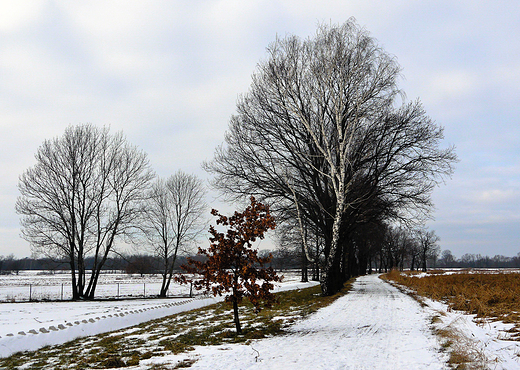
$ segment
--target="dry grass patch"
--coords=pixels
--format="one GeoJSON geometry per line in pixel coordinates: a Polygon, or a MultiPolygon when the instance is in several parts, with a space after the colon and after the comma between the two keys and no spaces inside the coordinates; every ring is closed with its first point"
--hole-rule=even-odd
{"type": "Polygon", "coordinates": [[[453,368],[459,370],[481,370],[488,369],[488,362],[486,357],[482,350],[469,338],[465,337],[463,333],[456,329],[455,325],[448,325],[434,330],[441,340],[441,345],[443,349],[449,353],[448,364],[453,368]]]}
{"type": "MultiPolygon", "coordinates": [[[[401,273],[395,270],[382,276],[384,279],[393,281],[412,290],[410,294],[420,301],[420,297],[426,297],[447,303],[451,309],[460,310],[471,314],[475,314],[482,319],[503,320],[505,319],[518,325],[520,321],[515,312],[520,308],[516,298],[512,295],[520,293],[520,274],[477,274],[466,271],[450,275],[444,275],[440,273],[419,277],[412,273],[401,273]]],[[[446,324],[442,317],[446,313],[440,312],[431,319],[432,329],[440,339],[443,350],[449,354],[448,364],[455,369],[489,369],[488,360],[479,345],[471,338],[466,337],[457,327],[456,321],[446,324]]]]}
{"type": "Polygon", "coordinates": [[[520,273],[498,273],[494,274],[484,273],[472,273],[464,272],[448,275],[439,274],[420,277],[407,274],[402,274],[397,271],[393,271],[386,275],[388,279],[415,290],[419,295],[446,302],[451,309],[458,310],[477,315],[478,318],[489,318],[515,324],[512,337],[520,339],[520,273]]]}

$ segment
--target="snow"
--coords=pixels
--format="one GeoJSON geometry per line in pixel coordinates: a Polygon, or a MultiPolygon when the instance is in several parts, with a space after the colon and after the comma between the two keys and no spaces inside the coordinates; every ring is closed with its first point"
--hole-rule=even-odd
{"type": "MultiPolygon", "coordinates": [[[[0,275],[0,302],[26,302],[31,300],[70,300],[72,296],[70,272],[60,271],[52,274],[44,271],[23,270],[17,275],[0,275]]],[[[132,298],[157,295],[160,290],[162,279],[161,275],[146,275],[119,273],[102,273],[99,278],[95,294],[96,298],[132,298]]],[[[189,296],[190,286],[186,285],[172,284],[169,290],[169,296],[189,296]]]]}
{"type": "Polygon", "coordinates": [[[444,369],[447,358],[440,350],[440,344],[429,328],[429,315],[416,301],[392,286],[382,281],[375,275],[357,278],[350,293],[338,299],[334,303],[292,326],[289,333],[285,335],[254,341],[247,345],[237,344],[199,347],[183,356],[169,356],[142,361],[142,366],[135,369],[144,369],[152,363],[175,364],[182,358],[196,360],[191,369],[215,369],[217,363],[219,369],[385,369],[393,368],[410,369],[444,369]]]}
{"type": "Polygon", "coordinates": [[[9,310],[2,305],[1,318],[2,328],[16,329],[0,338],[0,357],[5,357],[19,351],[35,350],[47,345],[61,344],[76,338],[117,330],[180,312],[198,308],[218,302],[219,298],[204,298],[177,300],[129,301],[124,303],[118,302],[68,302],[52,303],[16,304],[16,306],[24,306],[9,310]],[[30,306],[29,310],[25,311],[26,306],[30,306]]]}
{"type": "MultiPolygon", "coordinates": [[[[200,296],[193,298],[140,299],[130,300],[96,301],[32,302],[18,303],[0,303],[0,357],[5,357],[19,351],[34,350],[47,345],[61,344],[79,337],[89,336],[133,326],[145,322],[177,313],[203,307],[221,301],[222,297],[211,297],[200,296]]],[[[317,284],[316,282],[302,283],[297,282],[298,278],[295,274],[285,274],[284,282],[276,284],[274,291],[279,291],[304,288],[317,284]]],[[[185,289],[185,287],[174,287],[174,289],[185,289]]]]}
{"type": "MultiPolygon", "coordinates": [[[[215,346],[197,346],[194,351],[173,355],[168,355],[142,360],[139,365],[127,369],[144,370],[157,363],[171,369],[182,361],[193,361],[191,369],[387,369],[391,368],[412,369],[447,369],[448,352],[442,350],[443,339],[434,335],[434,329],[448,328],[461,336],[460,344],[467,345],[479,355],[483,368],[503,369],[520,369],[520,342],[509,340],[507,331],[512,325],[498,322],[476,323],[473,316],[449,310],[445,304],[423,298],[423,305],[401,290],[381,280],[377,274],[357,278],[351,292],[290,327],[285,335],[251,341],[247,344],[227,344],[215,346]]],[[[16,351],[39,348],[44,345],[64,342],[80,336],[86,336],[128,327],[153,319],[217,302],[216,298],[200,297],[193,299],[136,300],[128,301],[33,303],[0,304],[0,356],[5,356],[16,351]],[[50,333],[28,334],[29,327],[42,327],[50,333]],[[12,336],[3,335],[7,329],[13,332],[12,336]],[[25,335],[14,334],[23,330],[25,335]]],[[[313,284],[297,283],[294,279],[278,286],[276,290],[299,289],[313,284]]]]}
{"type": "Polygon", "coordinates": [[[424,298],[424,302],[428,305],[428,309],[434,312],[440,313],[440,322],[434,326],[443,329],[447,328],[456,331],[461,337],[464,342],[463,344],[470,347],[473,353],[480,357],[485,365],[490,368],[497,370],[501,370],[520,369],[520,342],[513,340],[509,340],[510,336],[508,330],[515,326],[512,324],[506,324],[502,322],[489,320],[482,323],[476,322],[476,315],[465,314],[459,311],[449,310],[447,305],[443,303],[424,298]]]}

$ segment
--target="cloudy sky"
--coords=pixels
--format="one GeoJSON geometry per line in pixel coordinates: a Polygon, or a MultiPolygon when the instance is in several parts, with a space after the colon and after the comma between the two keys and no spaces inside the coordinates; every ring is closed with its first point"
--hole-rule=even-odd
{"type": "MultiPolygon", "coordinates": [[[[167,176],[179,169],[208,178],[200,167],[201,162],[212,157],[214,149],[223,139],[230,115],[234,113],[238,95],[247,91],[257,63],[266,57],[265,49],[278,35],[295,34],[304,38],[312,36],[319,22],[342,23],[352,16],[390,53],[396,56],[403,69],[404,80],[400,83],[409,100],[420,98],[430,116],[445,128],[445,145],[455,144],[460,159],[453,178],[434,191],[435,219],[429,224],[441,238],[441,249],[449,249],[458,257],[466,253],[516,255],[520,250],[520,16],[517,1],[388,1],[352,0],[290,1],[221,0],[161,1],[2,1],[0,6],[0,255],[30,256],[30,245],[20,238],[19,218],[14,209],[19,175],[35,163],[34,154],[43,140],[61,135],[69,124],[90,123],[100,126],[109,125],[112,131],[123,131],[129,141],[148,153],[152,166],[160,176],[167,176]]],[[[220,209],[220,201],[212,199],[212,206],[220,209]]]]}

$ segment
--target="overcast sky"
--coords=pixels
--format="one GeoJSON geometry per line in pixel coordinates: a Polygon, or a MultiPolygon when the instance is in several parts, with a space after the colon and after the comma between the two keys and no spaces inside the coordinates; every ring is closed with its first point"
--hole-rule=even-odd
{"type": "MultiPolygon", "coordinates": [[[[455,144],[459,158],[453,178],[433,193],[436,209],[430,226],[441,238],[441,249],[449,249],[458,257],[466,253],[516,255],[520,250],[520,15],[517,1],[369,1],[301,1],[216,1],[15,1],[0,0],[0,255],[30,256],[30,245],[20,237],[19,218],[14,209],[18,191],[18,176],[35,163],[34,154],[44,140],[61,135],[69,124],[90,123],[100,126],[109,125],[113,132],[122,130],[129,141],[148,153],[152,166],[160,176],[167,176],[179,169],[208,178],[199,165],[204,160],[211,159],[216,146],[222,142],[239,94],[247,92],[257,63],[266,58],[265,48],[278,36],[293,34],[305,38],[313,35],[319,22],[342,23],[352,16],[375,37],[388,53],[395,55],[403,69],[404,78],[400,85],[410,101],[420,97],[428,114],[445,129],[445,146],[455,144]]],[[[210,199],[214,208],[226,207],[217,200],[210,199]]]]}

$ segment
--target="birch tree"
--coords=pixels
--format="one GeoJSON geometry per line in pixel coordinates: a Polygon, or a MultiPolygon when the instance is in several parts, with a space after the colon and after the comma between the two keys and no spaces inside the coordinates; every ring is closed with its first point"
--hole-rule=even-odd
{"type": "Polygon", "coordinates": [[[214,185],[231,198],[244,197],[251,194],[273,205],[273,212],[297,208],[300,215],[322,230],[325,240],[321,283],[323,295],[333,294],[340,289],[344,281],[341,265],[347,252],[344,241],[355,227],[376,213],[394,219],[427,218],[432,205],[430,195],[434,187],[452,172],[452,164],[456,159],[453,147],[442,149],[438,146],[443,137],[443,129],[428,117],[419,101],[404,102],[404,94],[398,86],[401,70],[394,57],[384,51],[369,34],[351,19],[342,25],[320,25],[315,36],[305,40],[293,35],[278,39],[267,48],[267,60],[260,63],[253,77],[250,90],[241,97],[237,105],[237,114],[231,118],[225,144],[217,149],[213,161],[206,163],[206,169],[215,174],[214,185]]]}

